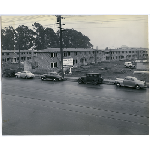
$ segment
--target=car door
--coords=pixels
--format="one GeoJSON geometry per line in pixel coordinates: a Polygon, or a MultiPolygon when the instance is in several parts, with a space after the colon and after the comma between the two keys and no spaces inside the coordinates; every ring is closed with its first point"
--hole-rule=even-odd
{"type": "Polygon", "coordinates": [[[46,78],[51,79],[51,74],[49,72],[46,76],[46,78]]]}
{"type": "Polygon", "coordinates": [[[130,78],[130,81],[128,86],[133,87],[135,86],[135,82],[133,78],[130,78]]]}
{"type": "Polygon", "coordinates": [[[123,83],[124,83],[125,86],[133,87],[135,83],[134,84],[134,79],[130,77],[131,78],[125,78],[123,83]]]}
{"type": "Polygon", "coordinates": [[[126,77],[123,81],[124,86],[129,86],[130,82],[130,79],[126,77]]]}
{"type": "Polygon", "coordinates": [[[21,78],[25,78],[26,74],[26,72],[24,71],[22,72],[21,72],[20,76],[21,78]]]}

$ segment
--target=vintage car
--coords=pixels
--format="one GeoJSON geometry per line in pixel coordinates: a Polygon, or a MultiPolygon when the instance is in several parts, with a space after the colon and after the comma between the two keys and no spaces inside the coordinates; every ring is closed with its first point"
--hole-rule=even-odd
{"type": "Polygon", "coordinates": [[[134,69],[135,67],[136,66],[131,63],[133,62],[125,62],[124,65],[126,68],[134,69]]]}
{"type": "Polygon", "coordinates": [[[116,78],[115,83],[117,87],[124,86],[131,87],[135,87],[137,89],[144,88],[148,87],[146,86],[146,82],[144,81],[139,80],[135,77],[129,76],[125,77],[124,79],[120,78],[116,78]]]}
{"type": "Polygon", "coordinates": [[[3,70],[2,76],[10,77],[14,77],[15,75],[15,70],[10,68],[11,69],[7,69],[3,70]]]}
{"type": "Polygon", "coordinates": [[[30,78],[34,78],[36,76],[34,74],[29,71],[21,71],[23,72],[18,72],[15,74],[16,78],[20,78],[18,77],[27,79],[30,78]]]}
{"type": "Polygon", "coordinates": [[[63,77],[59,74],[56,72],[48,72],[50,73],[41,75],[41,80],[46,80],[59,81],[63,80],[63,77]]]}
{"type": "Polygon", "coordinates": [[[91,83],[95,85],[97,84],[101,84],[103,82],[103,78],[102,78],[100,73],[87,73],[86,76],[82,76],[78,79],[78,83],[80,84],[84,83],[88,84],[86,83],[91,83]]]}

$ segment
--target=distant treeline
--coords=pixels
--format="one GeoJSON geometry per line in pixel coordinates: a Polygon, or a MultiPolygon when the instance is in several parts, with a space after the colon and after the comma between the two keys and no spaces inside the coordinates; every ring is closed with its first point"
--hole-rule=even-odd
{"type": "MultiPolygon", "coordinates": [[[[33,30],[28,28],[27,26],[21,25],[19,26],[15,29],[11,26],[3,28],[1,33],[2,33],[1,37],[2,47],[3,50],[11,50],[15,49],[26,50],[31,49],[40,50],[48,48],[59,48],[60,46],[59,34],[60,32],[59,30],[55,33],[53,29],[51,28],[45,28],[40,24],[35,22],[32,26],[33,26],[33,30]]],[[[62,44],[63,48],[91,48],[94,46],[90,43],[90,39],[86,36],[79,32],[73,29],[65,29],[62,34],[62,44]]]]}

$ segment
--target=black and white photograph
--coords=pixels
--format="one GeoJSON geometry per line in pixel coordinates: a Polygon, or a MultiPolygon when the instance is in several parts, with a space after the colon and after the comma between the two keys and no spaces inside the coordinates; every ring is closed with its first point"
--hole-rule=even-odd
{"type": "Polygon", "coordinates": [[[1,59],[2,115],[2,135],[149,135],[149,56],[148,33],[148,15],[63,15],[17,15],[11,16],[9,15],[1,16],[1,59]]]}

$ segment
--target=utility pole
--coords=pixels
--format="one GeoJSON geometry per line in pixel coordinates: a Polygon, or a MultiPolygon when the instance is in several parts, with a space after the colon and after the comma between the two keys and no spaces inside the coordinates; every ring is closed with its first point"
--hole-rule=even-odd
{"type": "MultiPolygon", "coordinates": [[[[63,54],[62,41],[62,31],[63,31],[65,30],[62,30],[61,25],[61,19],[62,19],[61,15],[56,16],[57,18],[57,24],[59,24],[59,27],[57,28],[60,28],[60,48],[61,60],[60,67],[62,74],[63,79],[64,78],[63,65],[63,54]]],[[[63,23],[63,25],[64,25],[64,24],[63,23]]]]}

